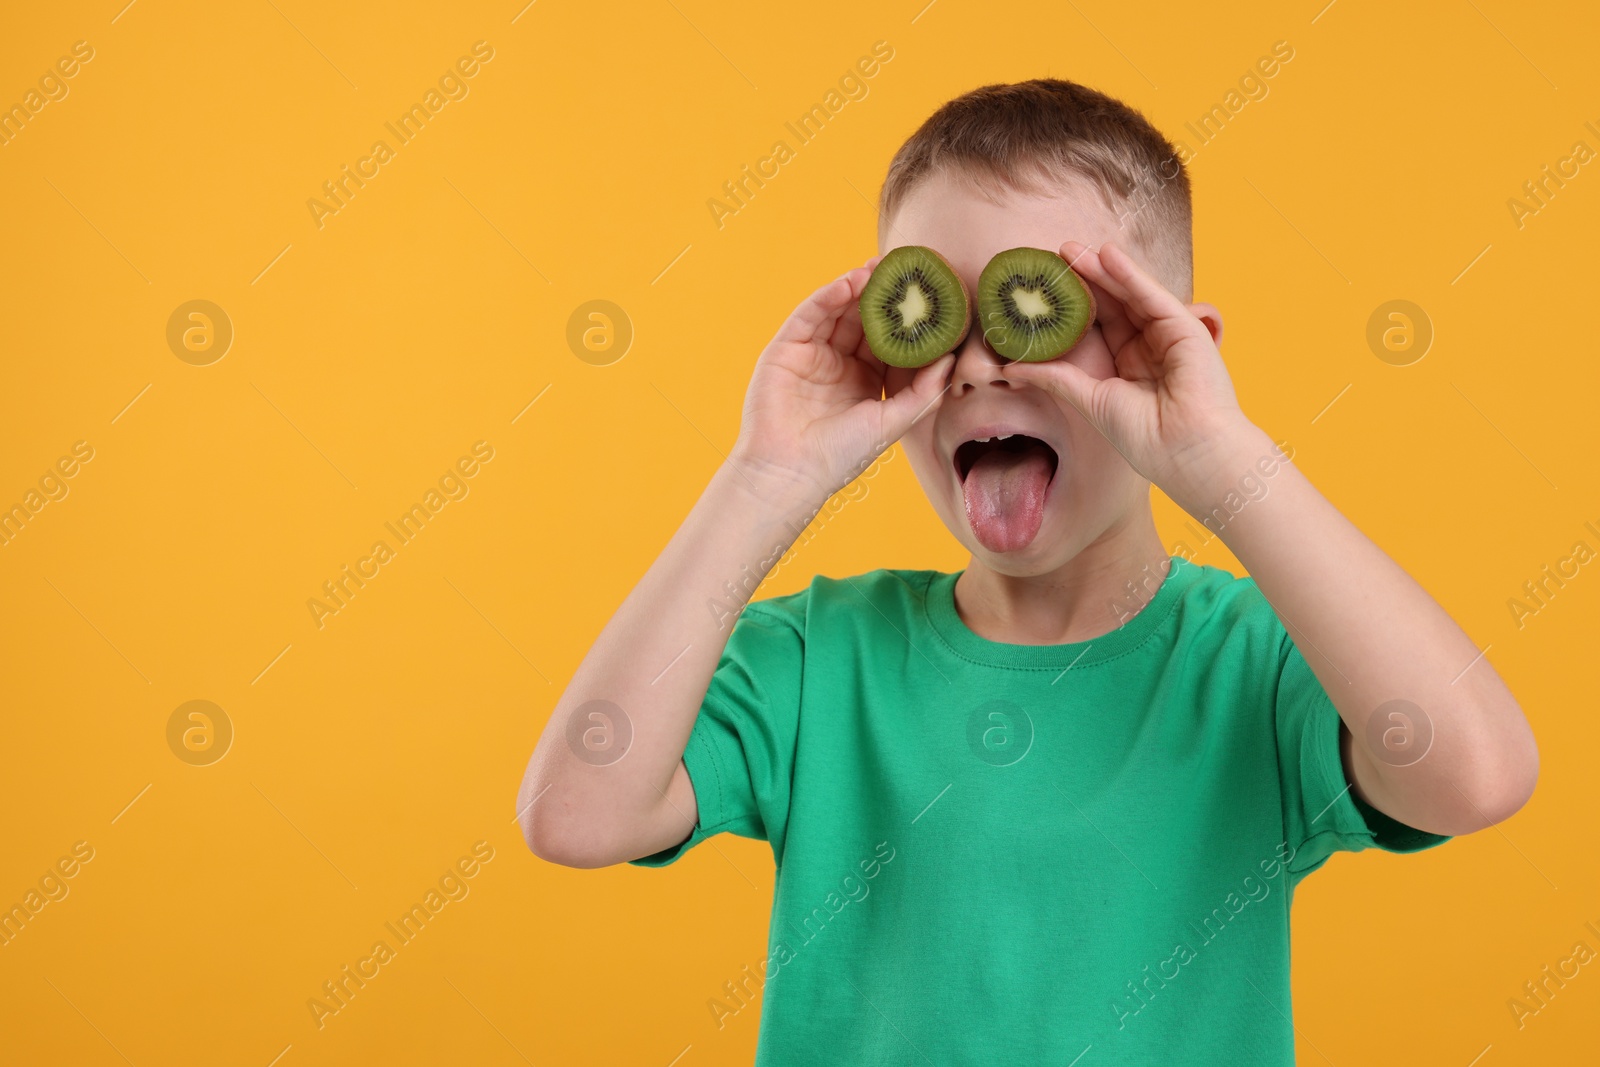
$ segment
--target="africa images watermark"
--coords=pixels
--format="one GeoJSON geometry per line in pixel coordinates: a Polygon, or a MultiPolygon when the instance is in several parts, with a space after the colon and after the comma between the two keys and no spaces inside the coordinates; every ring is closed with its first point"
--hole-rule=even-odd
{"type": "Polygon", "coordinates": [[[1192,921],[1187,925],[1195,937],[1192,944],[1188,938],[1176,941],[1170,955],[1156,963],[1154,969],[1148,964],[1143,967],[1139,977],[1125,983],[1126,992],[1110,1000],[1110,1007],[1117,1020],[1119,1031],[1125,1030],[1129,1019],[1137,1016],[1172,982],[1180,976],[1183,968],[1198,958],[1199,951],[1221,936],[1229,924],[1253,903],[1261,903],[1270,896],[1272,882],[1285,872],[1297,851],[1285,841],[1277,845],[1275,857],[1259,860],[1260,877],[1253,871],[1242,878],[1240,885],[1243,895],[1237,890],[1229,890],[1220,907],[1215,907],[1201,919],[1199,927],[1192,921]]]}
{"type": "Polygon", "coordinates": [[[980,760],[993,767],[1009,767],[1021,761],[1031,750],[1035,737],[1035,728],[1028,711],[1012,701],[997,697],[977,706],[967,714],[966,737],[969,750],[980,760]]]}
{"type": "Polygon", "coordinates": [[[869,483],[894,456],[892,447],[874,459],[851,483],[828,499],[790,547],[779,559],[768,576],[778,573],[783,567],[793,562],[799,552],[817,536],[825,525],[835,517],[849,504],[865,499],[870,491],[869,483]]]}
{"type": "Polygon", "coordinates": [[[80,473],[81,467],[94,459],[95,449],[84,439],[73,443],[70,455],[61,455],[37,480],[37,489],[29,488],[19,501],[0,512],[0,546],[8,546],[49,503],[64,500],[70,492],[68,481],[80,473]]]}
{"type": "Polygon", "coordinates": [[[776,178],[784,165],[796,158],[798,148],[809,144],[850,102],[864,100],[870,92],[868,81],[879,73],[882,66],[893,60],[896,52],[887,41],[874,42],[870,55],[864,55],[837,80],[837,88],[830,88],[819,103],[815,103],[795,121],[784,123],[785,131],[795,139],[795,147],[785,139],[775,140],[767,155],[757,159],[755,163],[743,165],[738,176],[723,183],[721,194],[707,199],[706,205],[717,230],[723,230],[726,218],[739,214],[769,181],[776,178]]]}
{"type": "Polygon", "coordinates": [[[1165,159],[1154,171],[1144,168],[1127,191],[1119,215],[1119,229],[1126,229],[1134,219],[1155,201],[1163,188],[1180,177],[1184,167],[1196,157],[1201,149],[1213,143],[1250,103],[1265,100],[1270,93],[1269,81],[1295,58],[1295,50],[1285,39],[1274,43],[1269,54],[1261,56],[1237,81],[1237,89],[1231,89],[1195,121],[1186,122],[1184,127],[1195,139],[1194,147],[1181,138],[1175,141],[1176,154],[1165,159]]]}
{"type": "Polygon", "coordinates": [[[785,522],[785,528],[794,535],[792,540],[775,542],[769,554],[754,565],[742,564],[737,578],[723,580],[722,598],[708,597],[707,606],[719,630],[736,618],[766,578],[792,561],[800,550],[815,537],[824,525],[850,502],[864,499],[869,491],[867,484],[892,457],[891,443],[880,441],[873,446],[876,451],[855,466],[851,482],[812,511],[803,524],[785,522]]]}
{"type": "MultiPolygon", "coordinates": [[[[1508,597],[1507,607],[1518,630],[1524,629],[1528,620],[1542,612],[1567,584],[1579,576],[1582,567],[1596,558],[1596,551],[1586,540],[1578,539],[1567,553],[1552,564],[1544,565],[1539,575],[1523,583],[1523,597],[1508,597]]],[[[1593,520],[1584,523],[1584,528],[1600,542],[1600,529],[1593,520]]]]}
{"type": "MultiPolygon", "coordinates": [[[[1522,195],[1508,198],[1506,206],[1517,229],[1524,230],[1527,219],[1540,213],[1570,181],[1578,177],[1584,165],[1596,158],[1597,152],[1585,140],[1576,140],[1566,155],[1557,159],[1554,165],[1544,164],[1538,177],[1523,182],[1522,195]]],[[[1584,127],[1591,135],[1600,138],[1600,128],[1593,119],[1585,122],[1584,127]]]]}
{"type": "Polygon", "coordinates": [[[8,146],[50,103],[65,100],[71,91],[68,81],[80,72],[82,66],[95,59],[95,50],[86,40],[79,40],[72,45],[70,55],[62,55],[37,80],[37,88],[30,88],[18,102],[0,112],[0,146],[8,146]]]}
{"type": "Polygon", "coordinates": [[[1191,545],[1186,541],[1179,541],[1172,547],[1170,555],[1191,563],[1199,550],[1222,533],[1223,529],[1251,503],[1257,503],[1266,498],[1270,489],[1268,481],[1293,460],[1294,448],[1286,441],[1275,442],[1270,454],[1259,457],[1253,466],[1240,477],[1234,487],[1228,491],[1220,502],[1209,509],[1201,520],[1205,530],[1203,536],[1188,522],[1184,523],[1187,529],[1201,538],[1198,545],[1191,545]]]}
{"type": "MultiPolygon", "coordinates": [[[[1574,943],[1569,953],[1553,965],[1547,964],[1542,967],[1538,978],[1524,982],[1522,997],[1508,998],[1506,1006],[1519,1031],[1526,1027],[1528,1019],[1535,1017],[1547,1008],[1566,984],[1580,976],[1583,967],[1597,958],[1595,950],[1585,941],[1579,940],[1574,943]]],[[[1588,932],[1600,939],[1600,927],[1592,920],[1583,924],[1588,932]]]]}
{"type": "Polygon", "coordinates": [[[791,921],[786,933],[796,939],[792,946],[784,933],[777,935],[771,944],[768,956],[755,969],[746,964],[737,978],[723,983],[723,998],[708,998],[707,1007],[718,1030],[724,1029],[728,1020],[758,1001],[766,982],[777,976],[782,967],[789,965],[797,958],[799,950],[816,938],[828,924],[851,904],[865,901],[871,892],[870,882],[881,874],[884,867],[893,861],[897,853],[887,840],[876,845],[872,856],[858,861],[859,875],[852,871],[841,878],[838,891],[829,891],[820,906],[813,908],[796,929],[791,921]]]}
{"type": "MultiPolygon", "coordinates": [[[[493,460],[496,451],[487,441],[474,442],[470,454],[461,456],[437,481],[437,488],[430,487],[419,502],[415,503],[392,522],[385,522],[384,526],[400,546],[409,545],[450,502],[464,500],[470,492],[468,481],[479,473],[481,466],[493,460]]],[[[381,568],[397,557],[397,548],[381,539],[374,542],[368,554],[342,567],[340,575],[322,584],[324,599],[308,598],[306,604],[316,629],[323,630],[327,617],[335,615],[348,606],[358,592],[381,573],[381,568]]]]}
{"type": "Polygon", "coordinates": [[[436,886],[429,887],[420,902],[416,902],[396,920],[384,922],[384,927],[394,940],[394,946],[382,938],[375,941],[367,955],[343,966],[334,978],[324,981],[321,993],[306,1000],[306,1005],[318,1030],[325,1028],[326,1019],[349,1007],[355,996],[382,973],[382,968],[397,958],[399,949],[411,943],[448,904],[466,899],[472,889],[469,883],[496,855],[493,846],[484,839],[474,843],[470,854],[462,856],[437,879],[436,886]]]}
{"type": "MultiPolygon", "coordinates": [[[[1117,620],[1119,629],[1150,604],[1170,573],[1175,561],[1172,555],[1157,561],[1145,563],[1135,579],[1129,579],[1124,584],[1121,597],[1110,602],[1110,611],[1117,620]]],[[[1187,558],[1180,558],[1177,562],[1187,562],[1187,558]]]]}
{"type": "Polygon", "coordinates": [[[71,891],[68,881],[79,874],[83,866],[95,859],[95,849],[86,841],[81,840],[73,844],[71,853],[60,857],[37,881],[37,888],[30,886],[22,898],[0,914],[0,947],[7,947],[32,923],[36,922],[40,914],[49,903],[63,901],[71,891]]]}
{"type": "Polygon", "coordinates": [[[354,165],[342,164],[340,175],[323,183],[322,190],[327,202],[316,197],[308,198],[306,205],[317,230],[324,229],[326,217],[338,214],[369,181],[377,177],[383,165],[397,157],[397,147],[409,144],[450,102],[464,100],[470,93],[469,80],[495,57],[494,49],[484,40],[472,44],[470,55],[463,55],[437,79],[437,87],[429,87],[419,103],[414,103],[394,121],[385,123],[385,128],[395,139],[395,147],[381,139],[373,143],[368,155],[358,158],[354,165]]]}

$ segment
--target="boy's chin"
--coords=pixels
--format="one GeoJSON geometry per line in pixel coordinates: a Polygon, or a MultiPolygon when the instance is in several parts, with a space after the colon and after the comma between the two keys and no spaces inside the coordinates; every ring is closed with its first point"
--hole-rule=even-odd
{"type": "Polygon", "coordinates": [[[985,550],[980,554],[974,552],[973,563],[981,566],[992,573],[1015,579],[1030,579],[1051,573],[1058,568],[1041,561],[1032,561],[1010,558],[1021,553],[1012,553],[1002,558],[985,550]]]}

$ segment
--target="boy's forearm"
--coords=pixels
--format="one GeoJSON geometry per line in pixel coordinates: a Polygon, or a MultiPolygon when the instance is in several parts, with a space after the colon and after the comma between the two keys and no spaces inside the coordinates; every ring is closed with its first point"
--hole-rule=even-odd
{"type": "MultiPolygon", "coordinates": [[[[718,470],[683,524],[599,635],[556,705],[526,771],[517,802],[525,834],[536,850],[560,852],[562,841],[579,843],[590,858],[612,854],[611,863],[643,853],[634,842],[662,820],[675,821],[667,794],[710,681],[738,613],[766,573],[803,530],[816,507],[806,489],[727,465],[718,470]],[[618,734],[631,728],[625,759],[612,752],[590,752],[569,742],[571,718],[588,715],[584,705],[597,699],[611,702],[626,718],[618,734]]],[[[694,821],[679,810],[676,820],[686,835],[694,821]]]]}
{"type": "Polygon", "coordinates": [[[1174,499],[1215,531],[1254,578],[1328,693],[1350,732],[1349,769],[1357,795],[1403,823],[1438,833],[1468,833],[1510,816],[1528,798],[1537,770],[1537,754],[1530,729],[1515,699],[1473,642],[1425,590],[1337,510],[1289,461],[1270,462],[1276,448],[1266,434],[1248,423],[1226,437],[1174,499]],[[1431,743],[1420,758],[1414,749],[1384,747],[1384,730],[1412,730],[1412,746],[1431,726],[1431,743]],[[1421,713],[1397,704],[1372,721],[1384,704],[1406,700],[1421,713]]]}

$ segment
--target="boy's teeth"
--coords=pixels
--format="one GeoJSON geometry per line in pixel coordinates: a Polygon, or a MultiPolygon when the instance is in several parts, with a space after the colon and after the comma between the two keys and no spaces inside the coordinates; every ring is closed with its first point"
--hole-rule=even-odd
{"type": "Polygon", "coordinates": [[[999,435],[994,439],[999,440],[1004,440],[1014,436],[1016,434],[1008,433],[999,435]]]}

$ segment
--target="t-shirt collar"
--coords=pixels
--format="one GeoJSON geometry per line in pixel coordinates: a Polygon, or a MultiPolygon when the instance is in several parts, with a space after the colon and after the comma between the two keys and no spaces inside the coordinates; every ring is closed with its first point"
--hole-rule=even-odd
{"type": "Polygon", "coordinates": [[[1199,570],[1198,565],[1171,556],[1168,573],[1141,610],[1137,593],[1131,594],[1125,602],[1107,607],[1108,622],[1115,622],[1118,609],[1135,613],[1118,627],[1089,641],[1048,645],[1022,645],[991,641],[970,630],[957,613],[954,596],[956,581],[963,572],[932,573],[924,601],[929,624],[950,651],[961,658],[988,665],[1025,669],[1079,669],[1107,661],[1137,646],[1163,623],[1199,570]]]}

